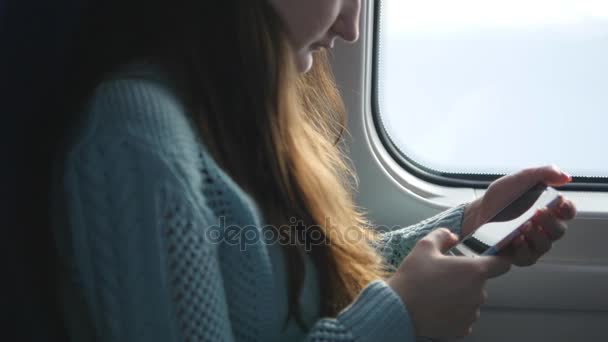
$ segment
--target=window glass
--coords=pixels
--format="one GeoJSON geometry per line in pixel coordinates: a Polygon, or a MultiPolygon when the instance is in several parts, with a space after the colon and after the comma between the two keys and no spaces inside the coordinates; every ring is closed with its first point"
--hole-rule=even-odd
{"type": "Polygon", "coordinates": [[[501,174],[536,165],[555,164],[575,176],[608,177],[608,0],[384,0],[379,2],[377,45],[376,101],[381,128],[399,153],[423,167],[442,173],[475,174],[501,174]]]}

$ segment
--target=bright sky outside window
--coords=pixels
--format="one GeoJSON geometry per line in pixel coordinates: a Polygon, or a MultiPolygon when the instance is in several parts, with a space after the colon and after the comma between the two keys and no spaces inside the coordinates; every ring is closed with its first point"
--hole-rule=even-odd
{"type": "Polygon", "coordinates": [[[576,176],[608,177],[608,0],[382,0],[381,4],[379,29],[377,90],[379,115],[387,134],[401,153],[424,167],[444,173],[495,174],[508,173],[530,165],[555,164],[576,176]]]}

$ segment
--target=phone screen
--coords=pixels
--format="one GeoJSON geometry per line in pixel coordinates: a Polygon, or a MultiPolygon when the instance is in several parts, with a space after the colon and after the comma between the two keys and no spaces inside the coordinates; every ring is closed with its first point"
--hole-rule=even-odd
{"type": "Polygon", "coordinates": [[[545,207],[550,207],[558,202],[559,197],[559,193],[552,188],[548,187],[544,184],[537,184],[518,197],[484,224],[479,227],[472,236],[466,238],[460,243],[477,254],[482,255],[490,255],[494,254],[507,245],[514,238],[520,234],[519,229],[529,220],[533,217],[537,209],[545,207]]]}

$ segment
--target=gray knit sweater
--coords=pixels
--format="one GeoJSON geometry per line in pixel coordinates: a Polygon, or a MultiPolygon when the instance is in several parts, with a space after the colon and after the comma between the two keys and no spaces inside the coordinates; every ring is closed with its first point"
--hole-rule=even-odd
{"type": "MultiPolygon", "coordinates": [[[[263,220],[254,201],[217,166],[201,143],[180,102],[167,84],[146,70],[148,77],[133,77],[129,74],[104,82],[97,88],[64,158],[58,160],[55,175],[55,236],[64,268],[62,285],[66,319],[74,341],[269,341],[292,340],[328,341],[413,341],[415,336],[407,310],[396,293],[381,280],[369,284],[351,305],[334,318],[322,318],[319,313],[319,286],[314,265],[306,259],[306,276],[300,300],[301,311],[310,328],[304,332],[292,321],[285,327],[287,316],[287,297],[283,255],[276,243],[270,243],[263,229],[263,220]]],[[[383,234],[379,251],[391,265],[397,266],[418,240],[436,227],[447,227],[458,234],[463,213],[462,205],[416,225],[383,234]]]]}

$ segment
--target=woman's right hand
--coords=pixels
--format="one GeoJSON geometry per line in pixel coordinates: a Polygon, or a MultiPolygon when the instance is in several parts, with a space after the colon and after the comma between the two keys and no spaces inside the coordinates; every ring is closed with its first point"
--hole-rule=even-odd
{"type": "Polygon", "coordinates": [[[473,258],[458,256],[447,256],[442,254],[458,243],[458,237],[445,228],[435,230],[419,241],[397,270],[387,282],[396,293],[400,296],[408,311],[414,325],[416,335],[434,338],[446,338],[461,337],[471,334],[472,326],[479,316],[479,309],[486,299],[485,284],[487,279],[499,276],[507,272],[510,268],[511,262],[510,258],[501,256],[486,256],[473,258]]]}

